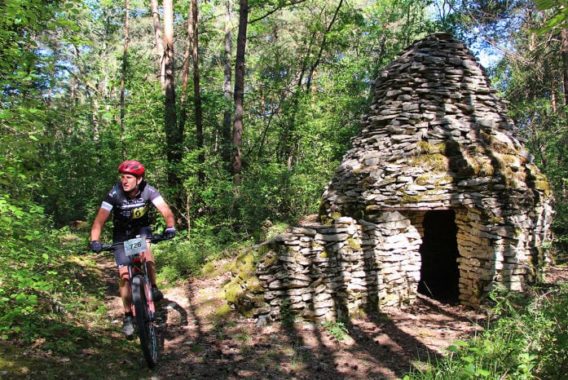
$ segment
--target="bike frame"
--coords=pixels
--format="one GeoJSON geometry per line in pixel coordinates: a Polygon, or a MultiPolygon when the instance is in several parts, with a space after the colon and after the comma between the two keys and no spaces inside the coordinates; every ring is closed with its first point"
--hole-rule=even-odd
{"type": "MultiPolygon", "coordinates": [[[[153,321],[155,317],[155,311],[156,313],[155,305],[153,299],[149,276],[148,275],[146,257],[146,251],[140,255],[132,257],[131,262],[128,266],[128,273],[130,290],[131,300],[132,298],[132,283],[135,276],[142,276],[144,279],[144,288],[145,298],[148,306],[149,316],[150,320],[153,321]]],[[[133,302],[131,302],[131,309],[134,316],[136,316],[136,311],[133,302]]]]}

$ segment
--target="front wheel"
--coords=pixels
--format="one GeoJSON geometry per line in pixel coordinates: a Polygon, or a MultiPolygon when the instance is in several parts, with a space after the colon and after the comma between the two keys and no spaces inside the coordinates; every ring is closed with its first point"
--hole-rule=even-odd
{"type": "Polygon", "coordinates": [[[150,318],[145,292],[146,280],[141,276],[135,276],[132,281],[132,298],[135,309],[136,318],[135,318],[139,336],[141,348],[149,368],[154,368],[158,360],[158,338],[155,324],[150,318]]]}

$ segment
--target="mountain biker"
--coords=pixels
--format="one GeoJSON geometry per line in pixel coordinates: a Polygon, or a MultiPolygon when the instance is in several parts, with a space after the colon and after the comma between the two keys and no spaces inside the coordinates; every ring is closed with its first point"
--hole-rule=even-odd
{"type": "MultiPolygon", "coordinates": [[[[103,201],[93,222],[90,235],[90,249],[95,252],[99,252],[103,249],[99,239],[105,223],[112,211],[113,215],[113,243],[121,242],[140,236],[151,236],[150,219],[148,213],[149,204],[152,203],[162,215],[166,223],[166,227],[163,237],[170,238],[174,237],[176,233],[174,216],[170,208],[156,189],[146,183],[144,178],[145,168],[140,162],[133,160],[126,160],[119,165],[120,181],[116,183],[103,201]]],[[[131,308],[132,301],[128,277],[128,260],[124,251],[124,246],[119,244],[114,250],[114,254],[119,274],[119,288],[124,308],[123,331],[128,338],[134,334],[133,319],[131,308]]],[[[156,277],[155,264],[148,241],[148,249],[145,256],[147,263],[148,274],[152,287],[153,298],[156,302],[162,299],[163,295],[156,285],[156,277]]]]}

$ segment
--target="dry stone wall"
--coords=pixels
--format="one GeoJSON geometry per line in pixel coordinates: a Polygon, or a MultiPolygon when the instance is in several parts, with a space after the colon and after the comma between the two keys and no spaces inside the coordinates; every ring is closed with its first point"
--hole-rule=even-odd
{"type": "Polygon", "coordinates": [[[259,263],[256,273],[261,284],[264,301],[257,305],[257,313],[269,315],[271,319],[280,319],[281,315],[292,313],[308,320],[327,320],[346,317],[362,310],[377,310],[379,303],[386,306],[396,306],[415,298],[414,290],[420,277],[420,259],[418,248],[421,242],[420,235],[407,218],[397,211],[386,213],[372,221],[358,221],[349,217],[338,218],[331,226],[316,224],[293,228],[268,244],[270,250],[259,263]],[[403,253],[410,248],[411,254],[403,253]]]}
{"type": "Polygon", "coordinates": [[[516,135],[513,123],[507,116],[504,103],[498,99],[483,69],[465,46],[447,34],[435,34],[415,43],[381,73],[375,84],[373,105],[362,120],[363,128],[352,144],[323,195],[320,213],[321,224],[295,228],[268,244],[269,252],[258,264],[257,274],[262,286],[256,293],[257,314],[278,318],[287,313],[318,319],[336,318],[359,309],[374,309],[413,301],[416,294],[421,265],[420,245],[424,236],[424,217],[428,211],[454,210],[457,233],[460,303],[476,306],[496,283],[514,290],[523,290],[547,261],[542,245],[548,238],[552,218],[551,195],[547,180],[533,163],[530,155],[516,135]]]}

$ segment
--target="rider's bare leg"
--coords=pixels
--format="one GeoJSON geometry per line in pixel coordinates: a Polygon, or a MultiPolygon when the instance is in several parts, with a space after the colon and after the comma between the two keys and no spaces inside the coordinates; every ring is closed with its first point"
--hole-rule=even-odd
{"type": "Polygon", "coordinates": [[[153,287],[154,286],[156,285],[156,276],[155,263],[152,261],[148,261],[147,264],[147,270],[148,276],[153,287]]]}
{"type": "Polygon", "coordinates": [[[130,285],[129,281],[126,276],[121,276],[119,282],[119,292],[122,299],[124,311],[125,313],[129,313],[131,312],[131,308],[132,302],[130,285]]]}
{"type": "Polygon", "coordinates": [[[151,245],[148,240],[146,256],[147,272],[149,278],[152,285],[152,286],[156,286],[156,271],[155,266],[154,259],[152,254],[151,245]]]}

